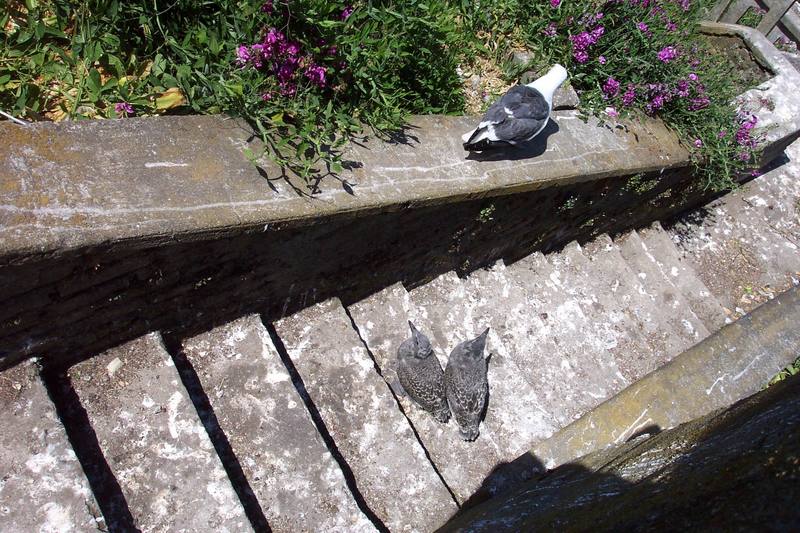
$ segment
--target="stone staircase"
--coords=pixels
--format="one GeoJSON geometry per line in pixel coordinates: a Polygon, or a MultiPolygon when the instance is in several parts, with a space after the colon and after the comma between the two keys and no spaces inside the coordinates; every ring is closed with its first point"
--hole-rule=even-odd
{"type": "Polygon", "coordinates": [[[501,261],[461,279],[451,271],[420,287],[391,286],[347,308],[334,298],[270,324],[253,314],[188,339],[174,339],[155,332],[76,364],[64,373],[38,373],[37,365],[26,363],[0,374],[0,406],[4,427],[0,441],[0,531],[115,529],[119,530],[432,531],[446,522],[459,508],[507,489],[543,467],[517,459],[529,449],[749,310],[800,281],[800,182],[797,178],[800,143],[788,150],[791,161],[665,228],[658,223],[614,238],[604,235],[582,245],[574,242],[547,257],[538,252],[508,265],[501,261]],[[479,438],[470,444],[461,440],[454,422],[442,425],[413,405],[397,386],[393,363],[397,347],[409,334],[408,319],[429,336],[443,367],[450,349],[488,327],[490,400],[479,438]]]}

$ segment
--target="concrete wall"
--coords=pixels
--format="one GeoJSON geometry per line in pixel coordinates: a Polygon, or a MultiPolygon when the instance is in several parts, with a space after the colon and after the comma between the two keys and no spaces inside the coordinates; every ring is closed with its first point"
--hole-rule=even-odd
{"type": "Polygon", "coordinates": [[[535,250],[551,250],[571,241],[647,223],[701,202],[706,194],[689,186],[688,155],[658,121],[612,126],[578,120],[574,112],[560,112],[546,135],[531,146],[482,158],[465,157],[458,135],[472,124],[467,118],[419,117],[402,142],[386,143],[370,140],[346,154],[352,169],[320,181],[320,192],[309,197],[302,185],[268,164],[256,170],[241,153],[252,140],[241,123],[218,117],[180,117],[23,126],[0,124],[0,135],[7,141],[0,150],[0,369],[32,355],[65,362],[87,356],[153,330],[177,330],[191,334],[248,313],[261,312],[276,318],[334,295],[350,303],[399,280],[412,287],[448,270],[468,271],[503,257],[509,261],[535,250]]]}

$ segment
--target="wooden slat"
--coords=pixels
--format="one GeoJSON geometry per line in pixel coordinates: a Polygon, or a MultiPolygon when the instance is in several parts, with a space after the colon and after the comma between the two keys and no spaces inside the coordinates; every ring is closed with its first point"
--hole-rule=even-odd
{"type": "Polygon", "coordinates": [[[753,0],[736,0],[736,2],[732,4],[730,8],[726,10],[720,21],[726,23],[736,24],[749,8],[754,7],[752,8],[758,7],[753,0]]]}
{"type": "Polygon", "coordinates": [[[773,29],[780,19],[784,16],[795,1],[796,0],[783,0],[775,2],[775,7],[771,7],[766,15],[762,19],[756,29],[763,34],[767,34],[773,29]]]}
{"type": "Polygon", "coordinates": [[[708,19],[712,21],[719,21],[721,16],[730,4],[732,0],[720,0],[711,10],[708,15],[708,19]]]}

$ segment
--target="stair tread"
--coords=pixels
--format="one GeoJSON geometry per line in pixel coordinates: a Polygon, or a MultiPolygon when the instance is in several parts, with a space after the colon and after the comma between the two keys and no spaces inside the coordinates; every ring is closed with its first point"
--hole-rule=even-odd
{"type": "MultiPolygon", "coordinates": [[[[485,354],[491,354],[488,367],[489,402],[485,418],[480,427],[481,434],[478,439],[487,439],[493,442],[501,459],[506,461],[516,458],[533,443],[554,430],[548,413],[541,410],[528,408],[537,405],[537,392],[523,379],[521,371],[508,356],[508,351],[496,331],[490,330],[487,341],[485,354]]],[[[483,330],[471,319],[476,302],[469,299],[463,281],[451,272],[411,291],[410,296],[417,314],[413,320],[416,326],[432,333],[432,340],[437,356],[441,356],[442,366],[446,368],[446,360],[453,348],[461,342],[477,336],[483,330]]]]}
{"type": "Polygon", "coordinates": [[[546,354],[545,350],[538,346],[552,347],[552,358],[559,360],[558,368],[551,366],[551,371],[543,373],[547,383],[543,384],[542,393],[552,405],[552,411],[557,417],[560,425],[567,424],[627,385],[628,381],[622,374],[610,349],[618,343],[619,333],[604,328],[605,324],[590,321],[576,298],[562,288],[560,275],[543,254],[536,252],[505,268],[511,279],[525,294],[530,316],[538,317],[537,328],[530,328],[528,340],[521,335],[517,346],[531,345],[533,350],[546,354]]]}
{"type": "Polygon", "coordinates": [[[786,283],[788,277],[800,271],[800,252],[796,244],[771,228],[768,222],[745,201],[746,191],[738,190],[713,202],[704,208],[688,214],[680,219],[669,230],[673,239],[703,281],[722,304],[730,309],[735,308],[739,298],[748,286],[766,286],[779,287],[786,283]]]}
{"type": "MultiPolygon", "coordinates": [[[[599,357],[587,351],[580,334],[576,335],[578,327],[568,309],[558,307],[561,303],[545,304],[552,301],[553,295],[545,280],[540,287],[529,286],[531,294],[515,278],[510,267],[498,262],[490,269],[473,272],[466,281],[468,295],[478,303],[473,309],[473,317],[479,330],[488,325],[497,331],[508,351],[508,355],[520,370],[523,377],[536,391],[537,408],[549,416],[552,428],[561,428],[581,413],[613,393],[618,371],[615,362],[601,351],[599,357]]],[[[545,261],[537,267],[541,275],[546,279],[550,272],[545,261]]]]}
{"type": "Polygon", "coordinates": [[[183,351],[198,375],[221,429],[225,434],[261,507],[272,531],[281,532],[321,530],[374,531],[374,526],[359,509],[348,488],[342,471],[326,447],[270,338],[258,315],[250,315],[183,341],[183,351]]]}
{"type": "Polygon", "coordinates": [[[151,333],[71,367],[69,374],[73,386],[97,436],[100,447],[123,492],[132,515],[142,530],[230,528],[240,530],[249,530],[249,522],[206,432],[182,383],[171,358],[164,348],[159,334],[151,333]]]}
{"type": "Polygon", "coordinates": [[[560,274],[560,288],[577,298],[590,321],[615,335],[616,344],[610,348],[620,371],[629,382],[633,382],[669,360],[667,337],[660,329],[654,314],[651,300],[642,290],[637,278],[631,271],[607,235],[592,242],[586,255],[576,243],[569,245],[553,258],[554,267],[560,274]]]}
{"type": "Polygon", "coordinates": [[[679,353],[692,346],[709,335],[709,331],[699,319],[681,293],[665,275],[636,230],[615,239],[615,243],[619,248],[620,253],[631,269],[638,277],[643,288],[653,299],[660,313],[664,327],[674,334],[675,341],[674,346],[675,353],[679,353]]]}
{"type": "Polygon", "coordinates": [[[338,299],[330,299],[275,322],[274,326],[340,453],[351,469],[359,490],[370,508],[390,530],[402,530],[409,527],[418,530],[432,530],[442,525],[453,512],[454,504],[448,491],[435,471],[394,399],[388,386],[375,370],[373,362],[338,299]]]}
{"type": "Polygon", "coordinates": [[[2,373],[0,377],[3,382],[0,392],[0,410],[3,420],[0,438],[0,531],[34,531],[49,525],[53,530],[82,531],[102,529],[104,522],[87,480],[39,375],[35,363],[28,361],[2,373]],[[51,522],[57,516],[57,523],[51,522]]]}
{"type": "Polygon", "coordinates": [[[640,237],[661,268],[675,286],[679,289],[694,311],[703,322],[710,332],[715,331],[726,324],[726,314],[716,298],[705,285],[688,262],[680,258],[679,253],[667,232],[663,230],[660,223],[656,222],[651,227],[640,230],[640,237]]]}
{"type": "MultiPolygon", "coordinates": [[[[480,438],[474,442],[465,442],[459,437],[455,422],[451,419],[446,425],[436,421],[433,416],[416,406],[410,398],[402,393],[397,397],[406,415],[414,427],[431,459],[460,505],[480,490],[483,482],[501,461],[494,444],[490,439],[480,438]]],[[[390,383],[396,380],[396,355],[399,344],[411,336],[407,320],[418,317],[407,291],[398,283],[348,307],[350,313],[361,335],[380,367],[384,378],[390,383]]],[[[430,332],[420,324],[414,323],[420,330],[430,337],[430,332]]],[[[441,350],[434,346],[435,355],[441,356],[441,350]]],[[[491,492],[493,487],[486,487],[491,492]]]]}

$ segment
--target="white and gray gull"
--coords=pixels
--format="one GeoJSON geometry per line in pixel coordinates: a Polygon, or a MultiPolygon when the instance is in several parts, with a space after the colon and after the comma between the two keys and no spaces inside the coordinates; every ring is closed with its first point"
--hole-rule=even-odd
{"type": "Polygon", "coordinates": [[[541,132],[547,124],[552,107],[553,94],[567,78],[567,71],[563,66],[556,64],[545,75],[526,85],[516,85],[488,109],[477,128],[462,136],[464,149],[470,151],[481,151],[491,148],[518,144],[531,140],[541,132]]]}

